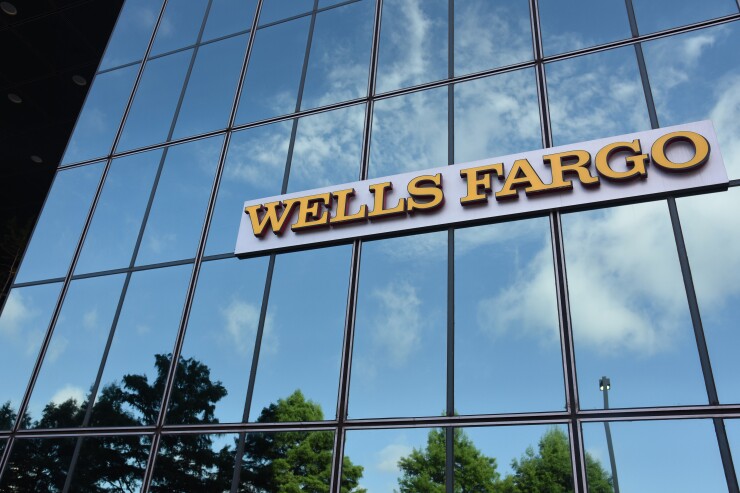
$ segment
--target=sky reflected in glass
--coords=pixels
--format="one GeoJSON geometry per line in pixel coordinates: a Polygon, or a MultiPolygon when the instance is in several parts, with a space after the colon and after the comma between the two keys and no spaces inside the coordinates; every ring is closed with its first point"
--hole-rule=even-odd
{"type": "Polygon", "coordinates": [[[738,4],[732,0],[633,0],[636,18],[640,34],[645,34],[714,18],[738,13],[738,4]]]}
{"type": "Polygon", "coordinates": [[[209,1],[205,0],[191,0],[187,2],[168,2],[152,47],[151,55],[156,55],[192,45],[196,42],[209,1]]]}
{"type": "Polygon", "coordinates": [[[257,3],[257,0],[213,0],[210,8],[208,17],[203,34],[202,41],[207,41],[238,32],[249,30],[251,27],[257,3]]]}
{"type": "Polygon", "coordinates": [[[98,70],[104,70],[132,62],[141,60],[144,54],[162,5],[162,1],[140,0],[127,0],[124,4],[98,70]]]}

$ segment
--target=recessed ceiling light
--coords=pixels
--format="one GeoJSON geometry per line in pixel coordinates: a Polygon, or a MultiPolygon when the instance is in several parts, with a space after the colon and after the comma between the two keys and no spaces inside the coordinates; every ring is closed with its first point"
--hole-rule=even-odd
{"type": "Polygon", "coordinates": [[[4,1],[0,3],[0,9],[5,13],[8,15],[13,16],[17,14],[17,9],[12,3],[4,1]]]}
{"type": "Polygon", "coordinates": [[[82,76],[76,74],[72,76],[72,78],[73,82],[79,86],[83,86],[87,85],[87,80],[82,76]]]}
{"type": "Polygon", "coordinates": [[[31,155],[30,158],[32,162],[39,164],[43,162],[42,158],[36,155],[31,155]]]}
{"type": "Polygon", "coordinates": [[[18,104],[22,103],[22,98],[18,95],[14,93],[8,93],[7,98],[12,102],[18,104]]]}

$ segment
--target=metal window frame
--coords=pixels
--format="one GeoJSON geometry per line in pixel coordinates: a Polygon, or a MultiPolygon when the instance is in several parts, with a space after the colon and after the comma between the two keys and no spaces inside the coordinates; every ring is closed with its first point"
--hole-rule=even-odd
{"type": "MultiPolygon", "coordinates": [[[[631,0],[625,0],[632,37],[548,57],[543,54],[538,0],[529,0],[533,53],[532,60],[456,77],[454,70],[454,0],[448,0],[448,78],[376,94],[376,83],[383,1],[376,0],[366,96],[302,111],[301,104],[317,14],[361,1],[351,0],[320,8],[316,0],[311,11],[259,26],[263,0],[258,0],[250,29],[201,42],[212,0],[209,0],[196,43],[155,57],[148,57],[168,3],[164,0],[143,59],[149,60],[191,48],[193,52],[166,142],[122,152],[114,152],[147,63],[137,61],[97,72],[103,73],[136,64],[141,64],[108,155],[59,167],[63,170],[106,161],[69,269],[65,277],[12,284],[12,289],[57,282],[63,283],[12,430],[0,431],[5,446],[0,457],[0,478],[10,459],[15,440],[72,437],[78,438],[64,491],[68,491],[83,438],[122,435],[151,436],[151,448],[141,487],[147,492],[153,476],[162,435],[232,433],[238,437],[231,491],[237,491],[246,433],[298,431],[334,431],[334,446],[330,492],[340,492],[346,431],[401,428],[437,428],[446,429],[446,493],[454,493],[454,429],[460,427],[562,424],[568,426],[575,493],[587,492],[586,467],[582,425],[586,423],[676,419],[712,419],[729,492],[738,493],[738,482],[723,420],[740,417],[740,404],[719,404],[675,197],[668,197],[667,202],[709,404],[599,410],[583,410],[579,407],[575,356],[561,218],[561,211],[551,211],[549,216],[566,401],[566,410],[550,412],[455,416],[454,400],[454,228],[448,228],[447,282],[446,415],[402,418],[349,419],[347,415],[362,248],[363,240],[352,240],[344,334],[338,383],[336,418],[312,423],[264,423],[248,422],[276,257],[270,254],[242,422],[195,425],[166,424],[169,400],[175,383],[177,364],[170,364],[157,422],[147,427],[93,427],[50,429],[24,429],[20,426],[72,280],[123,273],[127,274],[93,389],[97,390],[131,276],[134,272],[179,265],[193,264],[171,359],[176,363],[181,353],[202,262],[234,257],[229,253],[205,256],[205,247],[232,132],[292,119],[292,127],[281,192],[286,193],[299,118],[357,105],[366,105],[359,179],[367,178],[375,101],[445,86],[448,90],[448,163],[454,163],[454,84],[529,68],[535,71],[543,148],[553,144],[550,119],[545,64],[626,46],[633,46],[652,128],[660,127],[642,49],[645,42],[740,20],[739,13],[640,36],[631,0]],[[236,113],[255,38],[250,35],[226,128],[175,140],[171,138],[198,50],[201,46],[306,16],[312,16],[294,113],[236,125],[236,113]],[[134,265],[169,147],[223,134],[224,138],[196,253],[192,258],[138,266],[134,265]],[[163,151],[129,267],[77,275],[73,274],[113,159],[156,149],[163,151]]],[[[88,425],[92,408],[90,404],[84,422],[88,425]]],[[[730,187],[740,186],[740,180],[731,180],[730,187]]]]}

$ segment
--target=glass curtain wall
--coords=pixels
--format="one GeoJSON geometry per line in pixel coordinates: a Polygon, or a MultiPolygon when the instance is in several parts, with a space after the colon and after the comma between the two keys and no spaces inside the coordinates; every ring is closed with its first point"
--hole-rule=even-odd
{"type": "Polygon", "coordinates": [[[740,203],[740,6],[733,0],[603,0],[445,0],[126,0],[0,318],[0,491],[134,491],[499,492],[738,491],[739,335],[740,203]],[[700,120],[712,119],[731,181],[729,191],[579,212],[554,211],[532,218],[238,260],[232,254],[244,200],[700,120]]]}

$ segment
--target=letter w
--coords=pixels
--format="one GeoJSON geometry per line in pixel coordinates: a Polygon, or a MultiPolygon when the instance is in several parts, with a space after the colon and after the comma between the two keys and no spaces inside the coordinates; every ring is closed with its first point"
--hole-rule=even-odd
{"type": "Polygon", "coordinates": [[[288,223],[296,202],[292,200],[288,200],[284,203],[279,201],[245,207],[245,212],[250,218],[253,230],[255,236],[260,237],[264,235],[268,228],[272,230],[275,235],[281,235],[288,223]],[[264,211],[264,215],[260,219],[260,212],[264,211]],[[278,212],[283,209],[282,215],[278,212]]]}

